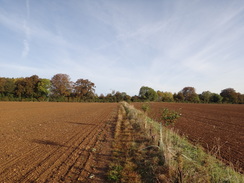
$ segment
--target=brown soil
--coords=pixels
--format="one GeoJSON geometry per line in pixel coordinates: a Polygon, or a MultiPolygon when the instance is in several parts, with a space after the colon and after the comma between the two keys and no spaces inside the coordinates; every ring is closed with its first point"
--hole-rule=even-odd
{"type": "MultiPolygon", "coordinates": [[[[193,143],[200,144],[208,151],[217,156],[226,163],[233,164],[236,169],[243,172],[244,168],[244,105],[213,104],[191,104],[169,103],[150,103],[151,109],[149,113],[149,116],[158,121],[162,121],[160,119],[161,109],[166,108],[173,109],[180,112],[182,115],[176,123],[174,128],[179,131],[179,133],[184,135],[188,137],[193,143]]],[[[134,103],[134,106],[141,110],[142,103],[134,103]]]]}
{"type": "Polygon", "coordinates": [[[117,104],[78,103],[34,103],[0,102],[0,182],[105,182],[105,174],[111,154],[111,141],[114,135],[113,132],[117,116],[117,104]]]}

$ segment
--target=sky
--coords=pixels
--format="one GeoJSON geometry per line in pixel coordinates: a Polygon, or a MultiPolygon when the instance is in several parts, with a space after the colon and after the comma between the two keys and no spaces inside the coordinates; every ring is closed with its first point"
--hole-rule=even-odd
{"type": "Polygon", "coordinates": [[[244,0],[238,0],[118,0],[0,0],[0,77],[29,77],[36,74],[41,78],[51,79],[55,74],[61,73],[68,74],[74,83],[77,79],[88,79],[96,84],[96,94],[106,94],[115,91],[125,92],[130,95],[138,95],[141,86],[147,86],[160,91],[178,92],[188,86],[194,87],[199,94],[207,90],[218,93],[227,88],[234,88],[237,92],[244,93],[244,0]]]}

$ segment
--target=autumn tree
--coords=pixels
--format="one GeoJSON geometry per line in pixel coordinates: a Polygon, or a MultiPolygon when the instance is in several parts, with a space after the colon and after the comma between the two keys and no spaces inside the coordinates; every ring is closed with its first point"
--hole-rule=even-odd
{"type": "Polygon", "coordinates": [[[79,100],[83,99],[87,99],[92,98],[95,96],[95,84],[87,79],[78,79],[74,84],[74,92],[75,96],[79,98],[79,100]]]}
{"type": "Polygon", "coordinates": [[[170,102],[174,101],[173,94],[171,92],[167,92],[157,91],[158,99],[158,101],[169,102],[170,102]]]}
{"type": "Polygon", "coordinates": [[[21,98],[26,97],[25,94],[26,89],[25,85],[26,87],[26,81],[25,83],[24,78],[18,78],[15,83],[16,87],[15,90],[15,94],[19,99],[23,99],[21,98]]]}
{"type": "Polygon", "coordinates": [[[162,101],[163,96],[163,92],[158,90],[157,93],[158,97],[157,101],[158,100],[159,102],[162,101]]]}
{"type": "MultiPolygon", "coordinates": [[[[45,85],[42,83],[45,79],[44,80],[39,78],[37,75],[32,75],[34,76],[23,78],[17,78],[15,84],[15,95],[20,99],[24,98],[30,100],[36,100],[43,95],[44,90],[47,90],[48,85],[45,85]]],[[[7,86],[9,87],[7,87],[10,92],[13,88],[13,82],[12,84],[10,80],[7,86]]]]}
{"type": "Polygon", "coordinates": [[[180,94],[181,92],[184,98],[184,101],[193,102],[198,102],[200,101],[198,96],[195,91],[195,88],[193,87],[187,87],[183,88],[180,92],[180,94]]]}
{"type": "Polygon", "coordinates": [[[36,75],[32,75],[34,76],[24,78],[23,82],[25,83],[25,92],[24,94],[26,98],[32,98],[30,99],[37,98],[38,96],[38,87],[39,77],[36,75]]]}
{"type": "Polygon", "coordinates": [[[56,97],[65,97],[70,95],[72,88],[72,81],[71,83],[69,75],[65,74],[57,74],[53,76],[51,80],[51,91],[53,96],[56,97]]]}
{"type": "Polygon", "coordinates": [[[232,88],[227,88],[223,90],[222,90],[220,94],[223,98],[223,102],[230,103],[237,103],[238,99],[236,91],[232,88]]]}

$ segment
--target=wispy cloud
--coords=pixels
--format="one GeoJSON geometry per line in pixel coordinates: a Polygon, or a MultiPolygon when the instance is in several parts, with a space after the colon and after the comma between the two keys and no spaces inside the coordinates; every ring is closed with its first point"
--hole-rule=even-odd
{"type": "Polygon", "coordinates": [[[28,23],[28,22],[30,18],[30,9],[29,0],[26,0],[26,11],[27,17],[25,21],[24,22],[24,26],[23,24],[24,28],[25,38],[24,37],[23,44],[22,57],[24,57],[24,58],[28,56],[30,49],[30,29],[28,23]]]}
{"type": "Polygon", "coordinates": [[[24,46],[22,53],[22,57],[27,57],[29,53],[30,49],[29,45],[29,41],[26,39],[24,39],[23,42],[23,48],[24,46]]]}
{"type": "MultiPolygon", "coordinates": [[[[220,79],[229,83],[225,85],[235,83],[237,90],[244,92],[239,80],[237,85],[237,78],[244,77],[243,73],[240,68],[244,68],[243,56],[244,28],[243,18],[244,12],[244,3],[240,1],[223,1],[219,2],[193,1],[142,1],[98,1],[80,0],[68,1],[64,0],[56,1],[31,1],[27,0],[20,3],[5,2],[5,7],[0,6],[0,23],[5,31],[11,31],[17,44],[15,50],[25,61],[22,69],[26,69],[37,68],[37,74],[42,72],[55,74],[61,72],[69,74],[73,80],[83,77],[90,79],[96,83],[98,93],[107,92],[111,89],[127,91],[131,94],[137,94],[140,86],[147,85],[159,90],[165,90],[177,92],[187,85],[195,86],[199,92],[205,88],[213,91],[225,86],[223,82],[216,82],[220,79]],[[214,83],[210,87],[208,83],[214,83]]],[[[13,63],[18,65],[18,57],[13,63]]],[[[16,67],[9,67],[17,71],[16,67]]]]}
{"type": "Polygon", "coordinates": [[[26,21],[24,21],[24,29],[25,37],[23,41],[23,44],[22,57],[27,57],[29,53],[30,49],[30,30],[29,26],[28,26],[26,21]]]}

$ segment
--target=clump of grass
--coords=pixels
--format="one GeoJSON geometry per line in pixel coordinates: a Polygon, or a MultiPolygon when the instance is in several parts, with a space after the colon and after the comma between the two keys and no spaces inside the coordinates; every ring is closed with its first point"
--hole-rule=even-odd
{"type": "Polygon", "coordinates": [[[111,164],[109,168],[109,171],[107,176],[109,181],[114,182],[119,182],[119,180],[120,180],[122,176],[121,173],[123,169],[123,167],[121,165],[117,164],[111,164]]]}
{"type": "Polygon", "coordinates": [[[143,103],[142,107],[141,108],[144,112],[146,114],[149,112],[150,108],[150,104],[148,103],[143,103]]]}

